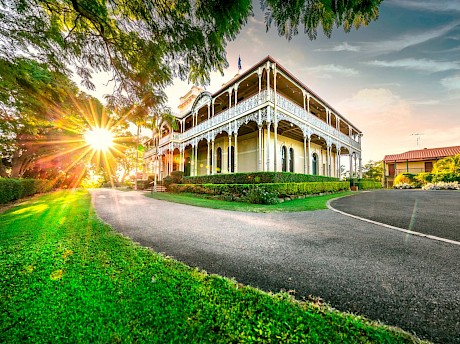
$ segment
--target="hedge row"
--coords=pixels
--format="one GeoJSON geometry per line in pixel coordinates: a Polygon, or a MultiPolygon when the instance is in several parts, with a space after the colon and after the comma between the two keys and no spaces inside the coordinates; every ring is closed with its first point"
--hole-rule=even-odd
{"type": "Polygon", "coordinates": [[[28,196],[38,193],[42,193],[46,192],[51,191],[53,187],[53,182],[46,180],[24,179],[18,179],[0,178],[0,204],[2,204],[22,198],[28,196]]]}
{"type": "Polygon", "coordinates": [[[377,181],[362,179],[354,183],[356,184],[354,185],[358,186],[359,191],[360,190],[377,189],[382,188],[382,183],[377,181]]]}
{"type": "Polygon", "coordinates": [[[185,192],[214,195],[232,195],[243,196],[252,190],[256,188],[268,193],[276,193],[278,197],[283,197],[293,195],[306,195],[317,194],[327,192],[336,192],[348,190],[350,189],[350,182],[304,182],[302,183],[267,183],[255,185],[253,184],[170,184],[170,191],[180,193],[185,192]]]}
{"type": "Polygon", "coordinates": [[[338,181],[338,178],[314,175],[308,175],[296,173],[282,172],[255,172],[251,173],[243,173],[221,174],[198,176],[191,176],[183,177],[183,184],[247,184],[270,183],[293,183],[316,182],[331,182],[338,181]]]}

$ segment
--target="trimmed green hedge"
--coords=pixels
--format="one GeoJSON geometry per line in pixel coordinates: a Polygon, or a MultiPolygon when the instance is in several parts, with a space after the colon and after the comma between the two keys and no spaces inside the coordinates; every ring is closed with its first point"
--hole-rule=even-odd
{"type": "Polygon", "coordinates": [[[0,178],[0,204],[2,204],[22,198],[28,196],[38,193],[42,193],[46,192],[51,191],[53,187],[53,182],[46,180],[24,179],[18,179],[0,178]]]}
{"type": "Polygon", "coordinates": [[[356,182],[355,181],[355,185],[359,187],[358,188],[359,190],[378,189],[382,188],[382,183],[377,181],[371,180],[362,179],[356,182]]]}
{"type": "Polygon", "coordinates": [[[247,184],[270,183],[292,183],[315,182],[334,182],[340,180],[337,178],[314,175],[309,175],[296,173],[282,172],[255,172],[251,173],[243,173],[221,174],[198,176],[190,176],[182,178],[184,184],[247,184]]]}
{"type": "Polygon", "coordinates": [[[267,183],[255,185],[253,184],[172,184],[170,187],[170,191],[179,193],[184,192],[214,195],[236,195],[239,197],[243,196],[253,189],[258,188],[266,192],[271,193],[276,192],[279,198],[292,195],[306,195],[317,194],[327,192],[336,192],[348,190],[350,189],[350,182],[305,182],[303,183],[267,183]]]}

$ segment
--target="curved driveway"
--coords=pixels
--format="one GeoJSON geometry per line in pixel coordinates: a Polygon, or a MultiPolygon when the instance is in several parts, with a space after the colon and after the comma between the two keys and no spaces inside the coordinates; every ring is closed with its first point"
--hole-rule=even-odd
{"type": "Polygon", "coordinates": [[[379,190],[377,191],[357,193],[351,197],[345,197],[337,199],[331,201],[330,205],[334,208],[343,212],[393,226],[422,233],[460,242],[460,192],[451,190],[435,191],[411,190],[379,190]]]}
{"type": "Polygon", "coordinates": [[[298,299],[312,295],[320,297],[337,309],[362,314],[369,318],[400,327],[432,341],[443,343],[460,343],[460,248],[455,245],[412,236],[361,221],[327,210],[296,213],[273,213],[269,214],[245,213],[194,207],[150,199],[137,192],[123,192],[105,189],[92,190],[93,203],[99,216],[121,233],[144,245],[164,253],[192,266],[196,266],[209,272],[220,274],[268,291],[295,290],[298,299]]]}

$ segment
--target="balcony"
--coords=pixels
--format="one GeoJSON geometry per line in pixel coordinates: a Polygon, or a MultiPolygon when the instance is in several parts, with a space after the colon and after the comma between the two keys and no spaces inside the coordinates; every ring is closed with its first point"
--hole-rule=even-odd
{"type": "MultiPolygon", "coordinates": [[[[228,123],[232,120],[238,118],[255,110],[264,103],[266,103],[268,98],[270,102],[274,103],[274,91],[271,89],[262,91],[240,102],[235,106],[220,112],[208,120],[202,122],[183,133],[174,133],[161,138],[159,143],[161,147],[171,141],[180,142],[186,141],[198,135],[228,123]]],[[[315,131],[329,135],[354,148],[360,151],[360,144],[356,141],[305,110],[305,109],[279,94],[277,94],[277,106],[291,115],[308,123],[315,131]]]]}

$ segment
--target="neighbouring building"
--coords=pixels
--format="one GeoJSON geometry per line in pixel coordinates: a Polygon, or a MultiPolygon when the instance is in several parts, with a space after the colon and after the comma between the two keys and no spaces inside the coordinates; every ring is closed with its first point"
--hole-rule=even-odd
{"type": "Polygon", "coordinates": [[[418,150],[414,150],[399,154],[387,155],[384,158],[384,187],[392,187],[395,176],[402,173],[406,173],[417,174],[423,172],[431,172],[433,168],[434,163],[438,160],[449,156],[453,156],[460,153],[460,146],[451,146],[453,147],[433,148],[426,148],[418,150]]]}
{"type": "Polygon", "coordinates": [[[166,124],[161,128],[156,146],[153,139],[147,142],[147,149],[144,155],[144,176],[155,173],[160,180],[174,171],[179,170],[190,176],[212,174],[262,171],[281,171],[338,177],[342,176],[340,165],[345,165],[354,176],[361,176],[361,142],[362,132],[329,104],[301,82],[272,58],[268,56],[254,66],[243,73],[236,76],[214,94],[194,86],[181,100],[177,117],[178,129],[174,131],[166,124]]]}

